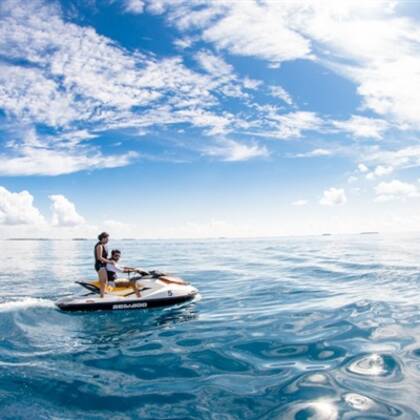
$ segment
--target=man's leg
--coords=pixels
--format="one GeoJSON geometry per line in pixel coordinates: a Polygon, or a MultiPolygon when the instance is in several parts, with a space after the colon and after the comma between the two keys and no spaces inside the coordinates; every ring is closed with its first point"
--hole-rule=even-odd
{"type": "Polygon", "coordinates": [[[137,281],[133,280],[135,281],[130,281],[130,284],[137,297],[141,297],[141,294],[139,289],[137,285],[137,281]]]}

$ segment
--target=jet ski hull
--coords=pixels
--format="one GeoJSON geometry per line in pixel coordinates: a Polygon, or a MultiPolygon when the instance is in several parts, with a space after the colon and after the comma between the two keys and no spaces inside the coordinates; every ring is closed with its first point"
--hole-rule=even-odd
{"type": "Polygon", "coordinates": [[[55,304],[60,310],[73,312],[78,311],[101,311],[105,310],[109,311],[120,310],[133,310],[163,307],[183,303],[191,300],[196,296],[196,292],[189,295],[164,298],[150,299],[149,300],[145,299],[116,300],[112,301],[103,299],[99,300],[98,298],[92,299],[88,299],[84,302],[79,300],[75,301],[71,299],[59,301],[55,304]]]}
{"type": "Polygon", "coordinates": [[[112,287],[107,287],[105,296],[102,299],[99,295],[98,283],[92,282],[88,283],[80,282],[76,282],[92,292],[88,295],[76,297],[70,297],[62,299],[56,302],[56,306],[63,311],[88,311],[111,310],[125,310],[144,309],[168,306],[182,303],[193,299],[197,295],[198,290],[180,278],[166,276],[162,276],[155,278],[151,276],[144,276],[136,283],[141,293],[141,297],[136,297],[134,292],[130,286],[126,284],[122,286],[112,287]]]}

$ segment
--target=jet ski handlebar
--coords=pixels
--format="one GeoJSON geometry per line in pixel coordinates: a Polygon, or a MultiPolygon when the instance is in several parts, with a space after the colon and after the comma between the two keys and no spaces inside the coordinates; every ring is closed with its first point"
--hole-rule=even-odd
{"type": "Polygon", "coordinates": [[[153,270],[147,271],[139,270],[136,272],[140,275],[132,277],[131,276],[131,275],[134,271],[128,273],[128,277],[132,280],[139,280],[147,277],[155,279],[166,275],[168,275],[164,273],[157,270],[153,270]]]}

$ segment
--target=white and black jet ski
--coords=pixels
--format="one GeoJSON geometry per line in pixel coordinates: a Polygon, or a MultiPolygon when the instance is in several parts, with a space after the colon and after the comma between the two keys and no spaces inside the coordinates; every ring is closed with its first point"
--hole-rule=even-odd
{"type": "Polygon", "coordinates": [[[77,297],[63,298],[55,303],[62,311],[86,311],[109,310],[126,310],[152,308],[172,305],[182,303],[193,299],[198,293],[197,289],[181,278],[170,276],[156,271],[152,271],[146,275],[131,278],[130,281],[136,281],[136,284],[141,293],[141,297],[137,297],[131,286],[127,285],[127,279],[119,279],[124,281],[125,285],[119,286],[118,278],[113,285],[107,285],[105,296],[102,299],[99,294],[99,281],[85,282],[75,282],[90,291],[89,294],[77,297]]]}

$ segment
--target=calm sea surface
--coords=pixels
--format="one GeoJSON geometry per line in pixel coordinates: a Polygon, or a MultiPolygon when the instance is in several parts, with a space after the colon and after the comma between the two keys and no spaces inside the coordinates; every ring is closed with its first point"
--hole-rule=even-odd
{"type": "Polygon", "coordinates": [[[420,236],[355,235],[254,240],[159,241],[112,241],[110,245],[123,249],[123,263],[175,273],[187,279],[200,289],[201,299],[179,307],[150,310],[68,314],[56,310],[53,303],[56,298],[83,292],[73,281],[94,278],[92,241],[0,241],[2,268],[0,274],[0,419],[7,419],[85,419],[120,418],[164,419],[168,418],[245,419],[420,419],[420,236]]]}

